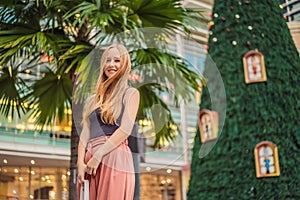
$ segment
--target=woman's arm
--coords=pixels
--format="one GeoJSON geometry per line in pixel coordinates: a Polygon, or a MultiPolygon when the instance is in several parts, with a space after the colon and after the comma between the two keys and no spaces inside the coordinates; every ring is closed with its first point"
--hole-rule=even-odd
{"type": "Polygon", "coordinates": [[[124,97],[125,101],[124,103],[125,107],[122,118],[120,127],[115,131],[112,135],[94,154],[92,158],[87,164],[87,170],[86,168],[87,173],[92,174],[92,173],[95,175],[99,164],[102,159],[103,156],[110,152],[118,146],[126,139],[128,138],[131,133],[132,129],[134,125],[139,105],[139,102],[140,98],[138,90],[134,88],[129,88],[131,89],[128,89],[124,97]]]}

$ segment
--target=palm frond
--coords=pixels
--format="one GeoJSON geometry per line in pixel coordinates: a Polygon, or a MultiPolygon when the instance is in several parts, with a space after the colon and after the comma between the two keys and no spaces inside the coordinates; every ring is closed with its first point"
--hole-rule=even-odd
{"type": "Polygon", "coordinates": [[[0,38],[1,36],[0,45],[0,63],[3,64],[7,63],[14,55],[18,53],[20,49],[27,51],[29,56],[37,52],[47,52],[51,51],[56,56],[55,54],[62,51],[58,43],[62,41],[70,43],[64,36],[57,33],[53,34],[46,31],[43,32],[32,29],[28,26],[21,26],[15,25],[12,29],[8,30],[4,30],[0,31],[0,38]]]}
{"type": "MultiPolygon", "coordinates": [[[[144,77],[142,79],[148,83],[159,83],[165,87],[173,95],[175,102],[178,102],[178,96],[180,95],[187,102],[193,97],[195,93],[199,88],[199,81],[203,82],[203,78],[201,77],[195,72],[188,67],[192,65],[188,61],[176,55],[169,52],[165,52],[158,49],[140,49],[130,53],[136,56],[133,56],[133,63],[135,63],[134,70],[144,77]],[[172,93],[170,90],[173,89],[172,93]]],[[[143,82],[139,84],[144,84],[143,82]]]]}
{"type": "Polygon", "coordinates": [[[41,129],[42,129],[44,125],[52,125],[53,121],[57,115],[60,121],[62,121],[64,115],[65,109],[71,107],[72,82],[70,78],[69,74],[58,74],[52,71],[48,71],[43,78],[35,82],[36,83],[32,86],[33,90],[27,97],[30,101],[30,104],[33,105],[34,110],[32,111],[31,115],[35,120],[36,124],[39,124],[41,129]]]}
{"type": "MultiPolygon", "coordinates": [[[[88,22],[90,25],[89,30],[86,32],[90,33],[92,29],[99,28],[102,32],[109,33],[109,27],[117,28],[118,30],[122,30],[123,29],[119,29],[123,26],[122,19],[121,15],[122,17],[123,12],[121,8],[117,6],[114,6],[114,4],[109,4],[109,2],[108,1],[100,4],[96,2],[83,2],[75,7],[64,16],[65,19],[75,18],[73,25],[75,27],[81,28],[85,22],[89,21],[88,22]]],[[[115,28],[114,32],[116,32],[115,28]]]]}
{"type": "Polygon", "coordinates": [[[6,117],[10,115],[14,119],[14,113],[17,113],[19,117],[27,112],[29,108],[28,102],[25,97],[31,90],[30,85],[32,82],[32,75],[30,75],[30,70],[35,67],[36,67],[36,63],[24,63],[21,58],[14,57],[8,64],[8,65],[1,68],[0,77],[0,97],[1,101],[0,106],[0,111],[6,117]]]}
{"type": "Polygon", "coordinates": [[[94,48],[95,47],[90,44],[81,42],[83,43],[73,43],[73,44],[65,53],[60,56],[59,61],[61,63],[69,63],[64,71],[67,73],[69,73],[72,68],[77,68],[81,66],[81,61],[82,63],[85,59],[85,58],[94,48]]]}
{"type": "MultiPolygon", "coordinates": [[[[139,118],[151,118],[152,107],[159,104],[165,112],[165,123],[155,129],[156,135],[155,146],[162,141],[170,141],[175,137],[174,122],[168,105],[162,100],[161,93],[171,93],[176,103],[179,95],[188,100],[198,88],[198,81],[202,79],[189,68],[189,63],[175,54],[162,50],[168,47],[168,41],[175,33],[189,34],[189,28],[197,28],[202,19],[198,9],[183,8],[180,0],[161,0],[157,1],[147,0],[63,0],[28,0],[24,1],[14,0],[0,2],[0,65],[4,67],[0,69],[1,76],[0,97],[5,104],[1,103],[0,112],[8,115],[13,109],[18,108],[20,112],[25,112],[28,107],[34,108],[32,114],[36,118],[36,122],[41,125],[51,124],[56,116],[62,118],[64,109],[70,107],[72,84],[70,77],[75,74],[79,76],[75,83],[76,88],[82,86],[82,90],[78,94],[83,97],[93,86],[84,83],[88,80],[95,80],[98,72],[98,65],[92,57],[100,57],[102,53],[93,54],[96,45],[101,47],[109,43],[118,41],[128,46],[131,54],[133,69],[141,74],[146,82],[137,83],[133,82],[140,91],[141,97],[141,103],[139,113],[139,118]],[[43,66],[52,70],[44,72],[46,76],[26,80],[26,76],[12,76],[11,72],[22,74],[22,70],[18,69],[9,70],[10,63],[14,58],[22,57],[27,66],[21,69],[37,64],[42,56],[54,57],[50,64],[44,64],[43,66]],[[147,27],[159,27],[155,30],[148,32],[147,27]],[[156,40],[157,37],[165,38],[165,40],[156,40]],[[24,102],[28,102],[32,103],[26,107],[24,102]],[[24,60],[31,60],[31,63],[24,60]]],[[[154,120],[154,124],[159,123],[154,120]]]]}
{"type": "Polygon", "coordinates": [[[156,147],[164,141],[168,141],[169,142],[173,140],[176,136],[176,130],[174,130],[174,125],[176,128],[176,124],[174,121],[169,108],[161,99],[155,91],[162,91],[161,84],[149,83],[138,87],[140,95],[140,106],[138,112],[137,119],[148,119],[152,121],[154,126],[154,131],[156,134],[155,138],[154,147],[156,147]],[[159,109],[155,109],[156,106],[159,106],[159,109]]]}

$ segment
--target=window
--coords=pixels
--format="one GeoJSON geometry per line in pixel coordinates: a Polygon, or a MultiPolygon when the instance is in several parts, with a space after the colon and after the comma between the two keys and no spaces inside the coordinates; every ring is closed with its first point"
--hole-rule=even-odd
{"type": "Polygon", "coordinates": [[[216,139],[218,136],[218,113],[214,111],[207,110],[204,110],[200,111],[198,122],[200,131],[201,139],[202,142],[204,142],[216,139]]]}
{"type": "Polygon", "coordinates": [[[264,63],[264,59],[263,54],[257,51],[250,51],[244,55],[243,60],[244,68],[245,82],[248,83],[263,82],[267,80],[266,73],[264,63]]]}
{"type": "Polygon", "coordinates": [[[278,159],[278,154],[276,145],[271,142],[265,141],[256,145],[255,150],[256,173],[257,178],[264,177],[280,176],[279,164],[278,159]]]}

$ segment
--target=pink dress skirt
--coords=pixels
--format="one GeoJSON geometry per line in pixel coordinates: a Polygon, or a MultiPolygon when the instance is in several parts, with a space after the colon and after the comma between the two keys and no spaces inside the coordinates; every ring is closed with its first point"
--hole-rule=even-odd
{"type": "MultiPolygon", "coordinates": [[[[133,200],[134,196],[134,192],[135,178],[132,155],[130,149],[129,150],[127,139],[119,145],[119,146],[109,153],[103,157],[101,162],[96,172],[96,176],[85,174],[85,179],[89,179],[90,189],[89,187],[90,200],[133,200]]],[[[95,151],[105,143],[109,136],[102,136],[90,140],[87,145],[87,149],[84,160],[85,164],[90,160],[95,151]]],[[[78,188],[78,197],[80,197],[80,188],[78,188]]]]}

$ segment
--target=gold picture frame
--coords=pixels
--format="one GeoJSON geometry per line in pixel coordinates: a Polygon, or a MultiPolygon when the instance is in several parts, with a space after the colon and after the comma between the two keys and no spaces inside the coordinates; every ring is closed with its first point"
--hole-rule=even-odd
{"type": "Polygon", "coordinates": [[[274,143],[267,141],[263,141],[256,145],[256,146],[254,150],[255,157],[256,175],[257,178],[279,176],[280,174],[279,162],[278,157],[278,152],[277,147],[274,143]]]}
{"type": "Polygon", "coordinates": [[[263,54],[257,51],[251,50],[244,55],[243,59],[244,71],[245,81],[248,85],[248,83],[265,82],[267,80],[263,54]]]}
{"type": "Polygon", "coordinates": [[[200,131],[200,135],[201,141],[202,143],[216,139],[217,139],[218,135],[218,114],[216,111],[212,111],[204,109],[200,111],[198,119],[198,124],[200,131]]]}

